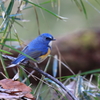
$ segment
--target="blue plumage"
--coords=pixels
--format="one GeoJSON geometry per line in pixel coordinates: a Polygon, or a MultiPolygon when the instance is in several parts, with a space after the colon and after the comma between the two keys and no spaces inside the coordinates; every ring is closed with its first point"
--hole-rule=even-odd
{"type": "MultiPolygon", "coordinates": [[[[41,62],[49,55],[51,48],[52,47],[48,44],[52,41],[55,40],[51,34],[47,33],[44,33],[40,35],[29,43],[22,51],[24,53],[30,56],[37,61],[36,62],[36,63],[40,63],[41,62]]],[[[17,60],[11,61],[13,62],[10,64],[13,64],[8,67],[12,67],[16,65],[22,63],[20,62],[31,60],[25,56],[21,54],[19,54],[19,56],[15,59],[17,60]]]]}

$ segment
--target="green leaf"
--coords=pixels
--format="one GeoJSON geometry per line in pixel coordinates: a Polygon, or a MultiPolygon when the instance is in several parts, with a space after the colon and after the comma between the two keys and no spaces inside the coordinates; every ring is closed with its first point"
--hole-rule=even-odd
{"type": "Polygon", "coordinates": [[[95,73],[100,72],[100,69],[95,69],[97,70],[93,70],[81,73],[80,75],[84,75],[91,74],[95,73]]]}
{"type": "Polygon", "coordinates": [[[9,77],[9,76],[7,72],[5,63],[4,62],[4,58],[3,60],[2,55],[0,51],[0,60],[5,74],[8,79],[9,77]]]}
{"type": "MultiPolygon", "coordinates": [[[[57,1],[55,0],[51,0],[53,1],[50,0],[48,1],[44,1],[46,2],[39,3],[39,5],[42,5],[50,3],[54,1],[57,1]]],[[[34,7],[32,6],[27,6],[29,7],[24,7],[24,10],[30,8],[34,7]]]]}
{"type": "MultiPolygon", "coordinates": [[[[19,13],[20,14],[14,14],[7,16],[10,18],[18,16],[19,16],[23,15],[19,13]]],[[[3,18],[1,15],[0,18],[3,18]]]]}
{"type": "Polygon", "coordinates": [[[23,0],[26,1],[31,4],[42,9],[55,16],[60,19],[65,21],[67,18],[68,20],[68,18],[60,16],[57,14],[43,7],[39,5],[34,3],[27,0],[23,0]]]}
{"type": "Polygon", "coordinates": [[[10,15],[11,12],[14,4],[14,0],[11,0],[7,10],[6,9],[6,14],[7,16],[10,15]]]}
{"type": "Polygon", "coordinates": [[[8,54],[13,54],[9,52],[8,51],[2,50],[1,50],[0,48],[0,52],[2,52],[8,54]]]}
{"type": "Polygon", "coordinates": [[[79,9],[81,12],[82,10],[81,6],[77,0],[74,0],[74,1],[76,5],[79,9]]]}
{"type": "MultiPolygon", "coordinates": [[[[18,39],[9,38],[5,38],[7,39],[4,39],[4,41],[18,41],[18,39]]],[[[1,42],[1,38],[0,40],[1,42]]]]}
{"type": "Polygon", "coordinates": [[[83,0],[80,0],[80,2],[82,6],[86,19],[87,19],[87,13],[84,5],[82,1],[83,0]]]}
{"type": "MultiPolygon", "coordinates": [[[[100,69],[96,69],[96,70],[87,71],[87,72],[80,73],[80,75],[86,75],[96,73],[100,72],[100,69]]],[[[70,78],[77,76],[78,75],[72,75],[70,76],[64,76],[60,78],[70,78]]],[[[64,79],[64,80],[65,80],[66,79],[64,79]]]]}
{"type": "Polygon", "coordinates": [[[39,4],[41,5],[46,4],[54,1],[55,2],[57,0],[51,0],[53,1],[50,0],[48,1],[46,1],[39,4]]]}

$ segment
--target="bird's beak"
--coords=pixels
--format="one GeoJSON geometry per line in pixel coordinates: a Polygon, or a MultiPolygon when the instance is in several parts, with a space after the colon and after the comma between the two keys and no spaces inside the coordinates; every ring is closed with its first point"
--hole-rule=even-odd
{"type": "Polygon", "coordinates": [[[57,40],[55,39],[54,37],[53,41],[57,40]]]}

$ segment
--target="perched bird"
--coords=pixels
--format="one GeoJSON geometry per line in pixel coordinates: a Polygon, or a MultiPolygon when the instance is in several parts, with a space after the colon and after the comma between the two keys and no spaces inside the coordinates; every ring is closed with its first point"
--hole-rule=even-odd
{"type": "MultiPolygon", "coordinates": [[[[47,58],[48,54],[49,55],[51,51],[51,45],[50,45],[53,40],[55,40],[51,34],[47,33],[44,33],[40,35],[29,43],[22,51],[23,53],[33,58],[34,59],[36,60],[34,62],[32,59],[33,62],[40,63],[47,58]]],[[[31,61],[29,58],[24,55],[20,54],[19,55],[14,61],[13,60],[10,66],[8,66],[8,68],[11,67],[13,67],[25,61],[31,61]]]]}

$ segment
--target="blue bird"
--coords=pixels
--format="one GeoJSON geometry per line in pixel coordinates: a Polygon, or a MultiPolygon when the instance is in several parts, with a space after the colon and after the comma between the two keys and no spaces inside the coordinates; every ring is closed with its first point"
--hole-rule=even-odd
{"type": "MultiPolygon", "coordinates": [[[[50,43],[54,40],[55,40],[51,34],[47,33],[44,33],[40,35],[29,43],[22,51],[23,53],[33,58],[34,59],[36,60],[33,62],[40,63],[45,60],[50,53],[51,52],[51,48],[50,43]]],[[[12,62],[10,66],[8,66],[8,68],[11,67],[13,67],[25,61],[31,61],[29,58],[21,54],[19,54],[19,56],[13,61],[12,62]]]]}

